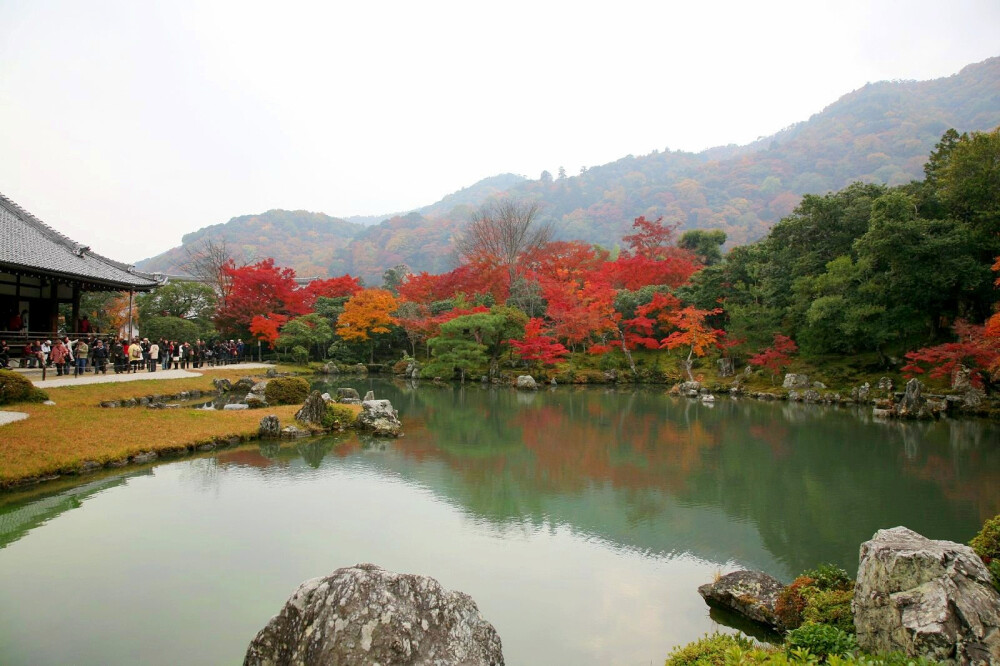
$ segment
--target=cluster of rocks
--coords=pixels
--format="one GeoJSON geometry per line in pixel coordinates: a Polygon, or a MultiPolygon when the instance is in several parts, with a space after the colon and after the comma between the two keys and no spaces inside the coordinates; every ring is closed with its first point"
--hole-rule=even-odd
{"type": "Polygon", "coordinates": [[[210,394],[199,390],[192,390],[190,391],[184,391],[174,394],[156,394],[116,401],[104,401],[100,403],[100,407],[105,408],[113,408],[146,407],[156,409],[170,408],[179,407],[179,405],[171,404],[174,401],[180,401],[199,398],[210,394]]]}
{"type": "Polygon", "coordinates": [[[368,367],[361,363],[350,365],[339,365],[334,362],[328,362],[320,368],[319,373],[327,375],[337,375],[344,374],[364,376],[368,374],[368,367]]]}
{"type": "MultiPolygon", "coordinates": [[[[859,567],[852,605],[858,644],[867,653],[902,652],[908,656],[964,664],[1000,664],[1000,593],[992,586],[991,577],[983,562],[970,547],[947,541],[930,540],[904,527],[878,531],[872,539],[861,546],[859,567]]],[[[721,577],[716,583],[700,586],[699,593],[710,603],[720,605],[777,630],[784,630],[775,610],[783,584],[767,574],[750,571],[739,571],[721,577]]]]}
{"type": "Polygon", "coordinates": [[[308,435],[313,430],[326,427],[324,422],[329,404],[335,403],[346,404],[360,404],[362,409],[355,421],[355,427],[377,437],[398,437],[402,435],[402,426],[397,412],[388,400],[376,400],[372,391],[367,392],[364,400],[360,399],[357,391],[352,388],[337,388],[336,397],[314,390],[308,395],[303,405],[295,414],[295,420],[310,429],[304,429],[291,425],[282,428],[276,415],[268,415],[260,420],[258,433],[261,438],[294,438],[308,435]]]}
{"type": "Polygon", "coordinates": [[[408,358],[406,364],[400,372],[394,372],[395,375],[407,379],[415,380],[420,378],[420,366],[418,362],[412,358],[408,358]]]}
{"type": "Polygon", "coordinates": [[[500,637],[493,626],[483,618],[473,599],[464,593],[446,590],[434,578],[390,572],[370,563],[336,570],[328,576],[306,581],[297,588],[281,610],[252,640],[245,655],[244,666],[271,664],[423,664],[483,666],[502,666],[504,662],[500,637]]]}

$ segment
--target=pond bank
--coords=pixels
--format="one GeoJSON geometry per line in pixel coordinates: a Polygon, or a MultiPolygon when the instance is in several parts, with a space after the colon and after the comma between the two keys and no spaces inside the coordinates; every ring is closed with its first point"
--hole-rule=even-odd
{"type": "Polygon", "coordinates": [[[157,378],[153,372],[141,381],[80,384],[47,389],[55,405],[19,403],[15,410],[30,415],[27,419],[2,426],[3,445],[0,449],[0,491],[48,480],[149,461],[159,457],[185,455],[197,451],[230,446],[257,438],[260,418],[267,414],[274,414],[283,421],[291,421],[300,405],[277,406],[267,410],[219,411],[140,409],[107,409],[100,406],[104,402],[148,400],[149,396],[177,395],[186,392],[215,393],[212,378],[237,379],[248,374],[248,366],[233,366],[190,377],[171,379],[157,378]]]}

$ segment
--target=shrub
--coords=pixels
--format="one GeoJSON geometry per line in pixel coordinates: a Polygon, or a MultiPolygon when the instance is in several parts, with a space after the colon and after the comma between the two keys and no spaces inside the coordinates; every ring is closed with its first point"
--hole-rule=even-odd
{"type": "Polygon", "coordinates": [[[804,620],[802,616],[807,604],[807,600],[802,590],[813,585],[815,579],[805,576],[800,576],[781,591],[775,606],[775,613],[782,626],[788,629],[798,628],[804,620]]]}
{"type": "Polygon", "coordinates": [[[854,595],[853,587],[849,589],[811,590],[807,587],[803,594],[806,598],[806,605],[802,613],[802,619],[807,622],[831,625],[849,634],[853,634],[855,630],[853,612],[851,606],[854,595]]]}
{"type": "Polygon", "coordinates": [[[852,588],[854,583],[845,570],[832,564],[821,564],[816,569],[803,571],[802,575],[814,579],[814,586],[822,590],[844,590],[852,588]]]}
{"type": "Polygon", "coordinates": [[[994,586],[1000,592],[1000,514],[986,521],[978,534],[971,540],[969,544],[986,565],[992,576],[994,586]]]}
{"type": "Polygon", "coordinates": [[[24,402],[42,402],[48,399],[48,395],[43,391],[34,387],[32,382],[18,373],[8,370],[0,370],[0,405],[24,402]]]}
{"type": "Polygon", "coordinates": [[[573,371],[571,381],[575,384],[603,384],[608,382],[603,371],[591,369],[578,369],[573,371]]]}
{"type": "Polygon", "coordinates": [[[743,650],[753,650],[756,646],[753,641],[741,635],[714,633],[706,636],[692,643],[673,649],[666,660],[666,666],[706,665],[707,664],[719,666],[726,664],[726,653],[734,649],[743,650]]]}
{"type": "Polygon", "coordinates": [[[265,397],[270,405],[293,404],[298,404],[303,402],[307,396],[310,390],[310,386],[306,380],[299,377],[279,377],[269,381],[265,389],[265,397]]]}
{"type": "Polygon", "coordinates": [[[392,371],[394,375],[404,375],[409,365],[412,361],[412,358],[405,357],[397,362],[392,366],[392,371]]]}
{"type": "Polygon", "coordinates": [[[336,426],[347,427],[353,424],[356,419],[356,412],[346,405],[334,403],[327,403],[326,410],[322,422],[323,427],[328,428],[332,428],[336,426]]]}
{"type": "Polygon", "coordinates": [[[817,657],[824,658],[829,655],[844,655],[855,651],[858,646],[854,636],[838,628],[831,625],[808,622],[789,632],[786,637],[786,648],[791,651],[805,649],[817,657]]]}

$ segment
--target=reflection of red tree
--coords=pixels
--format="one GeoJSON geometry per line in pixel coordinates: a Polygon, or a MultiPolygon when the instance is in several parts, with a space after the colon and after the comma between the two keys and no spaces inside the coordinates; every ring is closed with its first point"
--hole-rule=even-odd
{"type": "Polygon", "coordinates": [[[777,460],[787,457],[790,453],[790,449],[788,441],[788,429],[773,422],[766,425],[760,424],[750,426],[747,430],[750,435],[756,439],[765,443],[771,450],[772,459],[777,460]]]}
{"type": "Polygon", "coordinates": [[[218,463],[223,466],[232,465],[247,466],[259,468],[266,468],[276,464],[287,465],[286,461],[273,460],[266,457],[256,448],[254,449],[244,449],[220,452],[217,457],[218,463]]]}
{"type": "Polygon", "coordinates": [[[954,461],[939,455],[931,454],[922,460],[903,460],[903,468],[906,473],[919,479],[933,483],[950,502],[967,504],[975,507],[979,521],[984,521],[1000,513],[1000,472],[992,465],[977,464],[978,455],[974,453],[970,462],[970,475],[961,475],[956,471],[954,461]]]}

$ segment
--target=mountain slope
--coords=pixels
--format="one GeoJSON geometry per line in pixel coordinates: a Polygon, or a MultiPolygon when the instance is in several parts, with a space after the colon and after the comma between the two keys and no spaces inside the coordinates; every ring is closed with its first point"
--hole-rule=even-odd
{"type": "Polygon", "coordinates": [[[183,236],[181,245],[154,257],[137,262],[136,266],[143,270],[164,272],[170,274],[185,273],[183,266],[187,259],[189,249],[196,249],[203,240],[224,241],[234,256],[247,262],[273,256],[277,265],[293,267],[300,276],[326,276],[329,267],[336,257],[364,227],[320,213],[304,211],[271,210],[261,214],[235,217],[225,223],[208,226],[183,236]]]}
{"type": "Polygon", "coordinates": [[[183,247],[202,238],[225,238],[230,246],[256,257],[273,256],[279,264],[293,267],[301,275],[334,275],[349,272],[377,284],[384,269],[403,262],[416,271],[440,272],[454,263],[453,241],[474,208],[493,195],[505,194],[540,201],[543,217],[555,222],[558,237],[614,246],[638,215],[675,221],[683,228],[723,229],[732,245],[760,239],[775,222],[795,208],[802,194],[837,190],[857,180],[895,185],[922,178],[922,165],[944,130],[985,131],[1000,125],[1000,57],[968,66],[956,75],[930,81],[897,81],[873,83],[849,93],[809,119],[746,146],[721,146],[698,153],[659,151],[637,157],[631,155],[568,178],[529,180],[508,173],[488,178],[412,213],[352,218],[368,227],[316,213],[272,211],[259,216],[245,216],[186,235],[183,246],[138,264],[145,270],[162,270],[184,256],[183,247]],[[300,223],[311,236],[302,243],[300,223]]]}

